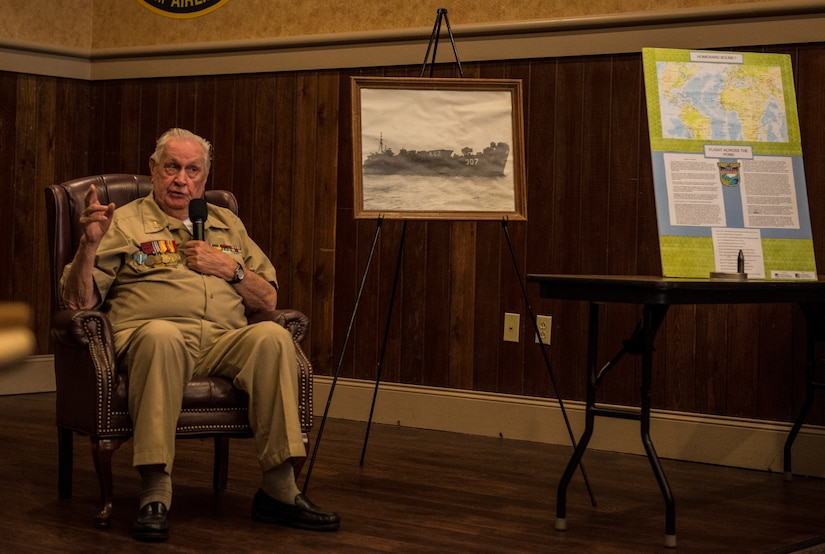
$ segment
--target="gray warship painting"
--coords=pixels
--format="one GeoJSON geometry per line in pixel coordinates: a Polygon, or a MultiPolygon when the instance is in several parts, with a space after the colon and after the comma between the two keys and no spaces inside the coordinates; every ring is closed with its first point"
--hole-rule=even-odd
{"type": "Polygon", "coordinates": [[[460,154],[450,149],[420,150],[408,150],[403,148],[397,153],[385,146],[382,133],[380,137],[378,151],[370,153],[363,163],[363,174],[368,175],[422,175],[500,177],[505,175],[505,168],[510,150],[509,144],[502,142],[492,142],[480,151],[475,151],[469,147],[462,148],[460,154]]]}
{"type": "MultiPolygon", "coordinates": [[[[523,185],[520,170],[514,157],[519,146],[515,139],[513,94],[510,90],[448,89],[416,89],[417,80],[411,79],[408,88],[362,86],[358,113],[354,119],[354,153],[356,217],[387,217],[457,219],[467,217],[492,219],[521,210],[521,196],[516,195],[523,185]]],[[[373,82],[365,78],[366,85],[373,82]]]]}

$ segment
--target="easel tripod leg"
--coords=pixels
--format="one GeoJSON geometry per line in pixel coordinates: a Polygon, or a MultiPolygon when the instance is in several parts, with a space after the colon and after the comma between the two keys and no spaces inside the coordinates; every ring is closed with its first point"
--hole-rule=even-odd
{"type": "Polygon", "coordinates": [[[312,471],[325,426],[337,382],[343,363],[344,358],[355,321],[356,316],[364,290],[367,277],[379,237],[383,221],[383,216],[377,219],[376,227],[368,257],[362,277],[356,299],[345,336],[344,342],[337,366],[335,371],[322,418],[311,456],[310,461],[304,481],[302,492],[306,495],[312,471]]]}
{"type": "MultiPolygon", "coordinates": [[[[508,225],[508,221],[505,217],[502,221],[502,227],[521,289],[528,315],[533,325],[535,334],[540,335],[540,332],[535,315],[530,304],[524,279],[519,268],[518,262],[509,232],[508,225]]],[[[576,440],[562,399],[559,393],[557,385],[550,361],[546,350],[542,344],[541,348],[542,356],[552,384],[572,446],[577,449],[576,440]]],[[[582,476],[592,504],[594,507],[596,503],[587,475],[579,457],[578,465],[581,469],[582,476]]]]}
{"type": "Polygon", "coordinates": [[[363,466],[370,431],[371,427],[378,390],[381,377],[388,339],[393,312],[394,305],[402,264],[403,254],[407,225],[406,219],[402,225],[402,229],[394,277],[385,328],[381,352],[377,368],[375,384],[373,396],[359,464],[363,466]]]}
{"type": "Polygon", "coordinates": [[[592,413],[588,413],[584,432],[580,438],[575,448],[573,455],[569,461],[559,483],[557,492],[556,513],[555,529],[559,531],[564,531],[567,529],[566,516],[566,507],[567,489],[572,478],[580,464],[588,445],[593,432],[593,417],[592,413]]]}

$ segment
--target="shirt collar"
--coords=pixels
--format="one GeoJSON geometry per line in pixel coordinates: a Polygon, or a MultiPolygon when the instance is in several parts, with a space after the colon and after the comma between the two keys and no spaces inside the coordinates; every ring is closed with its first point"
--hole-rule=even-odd
{"type": "MultiPolygon", "coordinates": [[[[141,207],[141,213],[145,233],[156,233],[168,228],[171,229],[185,229],[186,227],[182,221],[165,213],[157,203],[154,196],[154,192],[150,192],[143,200],[141,207]]],[[[207,203],[208,209],[208,216],[206,222],[206,228],[224,229],[228,229],[229,225],[218,207],[207,203]]]]}

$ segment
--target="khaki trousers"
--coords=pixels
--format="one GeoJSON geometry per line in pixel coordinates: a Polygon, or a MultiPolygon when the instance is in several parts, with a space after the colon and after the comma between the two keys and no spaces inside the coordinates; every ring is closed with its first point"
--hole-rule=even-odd
{"type": "Polygon", "coordinates": [[[138,326],[115,333],[115,348],[121,363],[125,363],[129,377],[129,408],[134,426],[133,466],[164,464],[167,472],[171,474],[175,453],[175,430],[181,407],[184,386],[195,375],[223,376],[233,379],[234,385],[249,395],[249,418],[262,471],[266,471],[291,458],[306,456],[298,413],[297,361],[292,337],[286,329],[273,322],[260,322],[235,330],[223,330],[203,320],[150,320],[138,326]]]}

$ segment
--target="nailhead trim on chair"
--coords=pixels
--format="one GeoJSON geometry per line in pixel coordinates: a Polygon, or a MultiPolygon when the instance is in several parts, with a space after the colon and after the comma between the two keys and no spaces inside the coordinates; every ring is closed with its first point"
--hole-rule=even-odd
{"type": "Polygon", "coordinates": [[[177,431],[201,431],[224,430],[234,430],[250,432],[248,426],[242,425],[204,425],[200,426],[189,426],[177,427],[177,431]]]}
{"type": "MultiPolygon", "coordinates": [[[[304,364],[300,357],[298,360],[300,378],[299,383],[300,390],[299,394],[307,399],[305,405],[299,404],[301,426],[303,432],[308,432],[312,429],[313,421],[311,415],[313,412],[313,404],[312,387],[309,387],[309,380],[312,379],[312,366],[304,364]]],[[[298,342],[293,339],[296,349],[301,355],[305,355],[298,342]]]]}
{"type": "MultiPolygon", "coordinates": [[[[93,362],[95,366],[106,369],[106,373],[110,382],[114,382],[115,375],[112,369],[114,365],[105,354],[105,348],[103,348],[103,340],[100,331],[101,325],[96,325],[97,330],[92,330],[89,325],[88,320],[84,320],[84,328],[87,334],[90,338],[89,344],[93,362]]],[[[97,378],[98,397],[102,398],[105,392],[105,413],[98,413],[98,424],[99,430],[109,432],[113,431],[111,417],[112,409],[111,402],[112,400],[110,392],[105,389],[102,377],[103,372],[96,372],[97,378]]]]}

